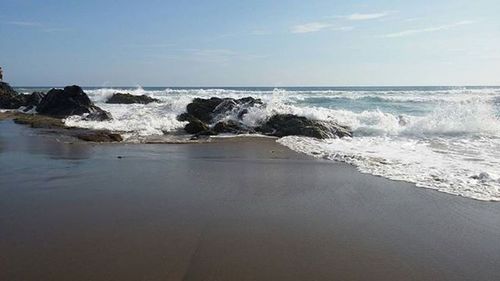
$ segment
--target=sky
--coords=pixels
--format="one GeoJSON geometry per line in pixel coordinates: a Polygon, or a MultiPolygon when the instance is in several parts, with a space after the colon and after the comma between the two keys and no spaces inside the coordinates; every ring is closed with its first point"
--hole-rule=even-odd
{"type": "Polygon", "coordinates": [[[250,1],[234,0],[172,1],[44,0],[0,0],[0,65],[4,70],[4,79],[14,86],[61,86],[71,84],[87,86],[379,86],[462,85],[500,85],[500,0],[438,0],[404,1],[386,0],[344,1],[328,0],[250,1]]]}

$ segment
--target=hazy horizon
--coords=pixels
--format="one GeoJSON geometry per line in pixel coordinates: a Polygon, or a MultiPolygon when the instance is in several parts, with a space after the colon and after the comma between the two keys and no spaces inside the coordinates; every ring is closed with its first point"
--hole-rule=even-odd
{"type": "Polygon", "coordinates": [[[3,0],[0,15],[0,64],[4,69],[4,80],[15,86],[64,85],[72,84],[97,86],[126,85],[185,87],[262,87],[429,86],[436,85],[457,86],[472,85],[493,86],[500,85],[500,20],[497,15],[500,3],[493,0],[468,1],[464,0],[422,1],[415,3],[397,3],[387,0],[379,0],[368,3],[354,3],[350,1],[258,1],[247,2],[218,0],[181,2],[175,1],[122,1],[118,4],[99,1],[72,2],[55,0],[42,2],[31,0],[25,1],[3,0]]]}

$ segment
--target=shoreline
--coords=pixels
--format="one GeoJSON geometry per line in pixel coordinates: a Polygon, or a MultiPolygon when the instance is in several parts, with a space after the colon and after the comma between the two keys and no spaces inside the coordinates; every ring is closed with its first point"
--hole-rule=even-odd
{"type": "Polygon", "coordinates": [[[277,141],[279,137],[264,135],[256,133],[252,134],[223,134],[208,136],[202,138],[192,139],[190,134],[176,132],[159,136],[136,137],[135,141],[128,141],[121,136],[128,134],[124,132],[115,133],[107,130],[91,129],[66,126],[63,120],[40,115],[28,114],[14,110],[0,111],[0,122],[10,120],[19,125],[26,125],[35,130],[41,130],[45,133],[66,138],[68,143],[79,142],[86,142],[96,144],[115,144],[154,145],[193,144],[216,143],[248,141],[274,140],[277,145],[284,147],[296,153],[318,160],[324,160],[331,162],[341,163],[354,168],[359,173],[403,183],[414,185],[415,187],[438,192],[450,195],[483,202],[500,203],[500,200],[488,200],[462,195],[428,186],[420,185],[415,182],[403,179],[397,179],[381,175],[363,171],[356,165],[351,163],[329,159],[321,159],[303,152],[294,150],[286,145],[277,141]],[[113,135],[117,135],[120,139],[109,138],[113,135]]]}
{"type": "MultiPolygon", "coordinates": [[[[132,142],[122,138],[118,141],[110,140],[106,135],[115,133],[105,130],[91,129],[66,126],[62,120],[41,115],[36,115],[28,114],[16,111],[6,110],[8,111],[0,111],[0,122],[10,120],[19,125],[26,125],[30,127],[34,130],[38,130],[42,133],[51,135],[54,137],[64,137],[69,144],[76,142],[88,143],[96,145],[108,144],[139,145],[156,145],[195,144],[218,143],[246,141],[263,141],[272,140],[278,145],[298,154],[314,160],[332,162],[343,164],[353,168],[359,173],[394,181],[412,185],[416,188],[424,189],[446,194],[452,196],[460,197],[481,202],[500,203],[498,200],[487,200],[461,195],[427,186],[421,186],[414,182],[402,179],[395,179],[382,175],[374,174],[360,170],[358,166],[347,162],[328,159],[321,159],[303,152],[297,151],[277,141],[279,137],[257,134],[224,134],[209,136],[197,139],[190,139],[191,134],[179,133],[166,134],[162,136],[149,136],[142,139],[138,138],[132,142]],[[100,133],[104,133],[104,138],[100,139],[100,133]],[[89,138],[81,138],[86,135],[92,136],[89,138]],[[32,119],[29,117],[37,117],[32,119]]],[[[127,132],[120,132],[119,135],[125,135],[127,132]]]]}
{"type": "Polygon", "coordinates": [[[349,164],[317,159],[295,152],[268,139],[213,142],[196,144],[125,144],[99,145],[81,142],[69,144],[35,130],[9,122],[0,122],[0,165],[4,171],[0,175],[0,228],[4,230],[0,244],[0,280],[207,280],[382,280],[495,280],[500,278],[500,236],[500,204],[459,197],[361,173],[349,164]]]}

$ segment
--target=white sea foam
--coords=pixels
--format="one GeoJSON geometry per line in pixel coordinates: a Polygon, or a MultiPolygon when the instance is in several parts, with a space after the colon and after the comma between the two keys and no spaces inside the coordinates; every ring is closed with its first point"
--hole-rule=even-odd
{"type": "Polygon", "coordinates": [[[167,104],[159,104],[141,105],[137,104],[131,105],[114,105],[101,105],[102,108],[112,113],[113,119],[109,121],[85,121],[79,116],[71,116],[65,120],[66,125],[71,126],[96,129],[106,129],[121,132],[128,132],[130,137],[138,136],[161,135],[165,132],[170,132],[182,127],[185,123],[176,120],[177,112],[173,110],[171,105],[167,104]]]}
{"type": "MultiPolygon", "coordinates": [[[[351,127],[354,133],[354,138],[319,140],[301,137],[283,137],[279,142],[295,150],[323,158],[346,162],[357,166],[360,171],[393,179],[413,182],[420,186],[435,189],[440,191],[482,200],[500,201],[500,88],[475,89],[379,90],[356,91],[342,90],[279,90],[195,89],[179,89],[145,90],[140,87],[136,89],[99,89],[86,91],[95,103],[112,114],[114,119],[106,122],[86,121],[79,117],[71,117],[66,120],[67,125],[124,132],[129,141],[145,136],[158,135],[178,130],[186,124],[176,120],[176,116],[185,111],[185,107],[193,98],[224,97],[240,98],[248,96],[263,99],[265,106],[251,108],[242,120],[246,125],[256,126],[275,113],[290,113],[326,121],[333,120],[351,127]],[[136,95],[144,94],[159,99],[159,103],[144,105],[114,105],[104,103],[114,92],[126,92],[136,95]]],[[[238,116],[228,115],[224,119],[234,119],[238,116]]]]}
{"type": "Polygon", "coordinates": [[[279,142],[295,150],[322,158],[346,162],[357,166],[360,171],[393,179],[412,182],[420,186],[434,189],[448,193],[483,200],[500,201],[500,120],[493,104],[482,99],[472,97],[467,100],[453,103],[444,103],[436,105],[433,111],[424,116],[400,116],[378,111],[365,111],[358,113],[344,110],[333,113],[340,121],[350,125],[354,131],[354,138],[319,140],[301,137],[287,137],[279,140],[279,142]]]}
{"type": "Polygon", "coordinates": [[[401,180],[415,183],[419,186],[433,189],[452,194],[488,201],[500,201],[500,176],[499,169],[500,165],[499,140],[480,139],[469,141],[465,141],[457,139],[417,139],[394,137],[362,137],[356,138],[319,140],[302,137],[286,137],[277,141],[294,150],[306,153],[319,158],[341,161],[355,165],[360,171],[389,178],[395,180],[401,180]]]}

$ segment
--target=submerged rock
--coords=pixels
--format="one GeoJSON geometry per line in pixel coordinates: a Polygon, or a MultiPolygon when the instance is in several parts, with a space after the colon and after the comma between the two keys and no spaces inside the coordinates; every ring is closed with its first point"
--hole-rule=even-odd
{"type": "Polygon", "coordinates": [[[116,133],[114,133],[107,131],[91,131],[89,132],[82,133],[76,135],[77,138],[85,141],[92,142],[100,142],[98,143],[107,142],[121,142],[123,139],[121,135],[116,133]]]}
{"type": "Polygon", "coordinates": [[[24,114],[16,114],[13,119],[15,123],[19,124],[28,125],[33,128],[66,128],[65,124],[61,121],[63,120],[57,118],[40,115],[24,114]]]}
{"type": "Polygon", "coordinates": [[[336,137],[341,137],[352,136],[352,133],[348,127],[339,125],[334,122],[328,122],[311,120],[304,117],[291,114],[277,114],[268,119],[262,126],[256,130],[265,134],[280,137],[288,136],[292,135],[312,137],[322,139],[336,137]]]}
{"type": "Polygon", "coordinates": [[[69,137],[74,137],[85,141],[94,142],[119,142],[123,140],[122,135],[106,130],[96,130],[71,127],[66,126],[62,119],[53,117],[35,114],[28,114],[18,111],[11,111],[7,112],[0,112],[0,120],[12,119],[16,124],[27,125],[33,128],[44,129],[44,132],[69,137]]]}
{"type": "Polygon", "coordinates": [[[4,82],[0,82],[0,108],[5,109],[17,109],[25,104],[25,101],[24,96],[19,94],[15,91],[12,88],[9,84],[4,82]]]}
{"type": "Polygon", "coordinates": [[[106,103],[111,104],[146,104],[154,102],[159,102],[159,100],[154,98],[152,98],[146,95],[136,96],[138,95],[132,95],[128,93],[116,93],[106,101],[106,103]]]}
{"type": "Polygon", "coordinates": [[[94,105],[85,93],[79,86],[74,85],[72,86],[68,86],[63,89],[52,89],[44,96],[37,108],[38,113],[59,118],[65,118],[72,115],[78,115],[89,114],[90,118],[96,118],[91,120],[103,121],[111,119],[111,115],[100,108],[94,105]]]}

